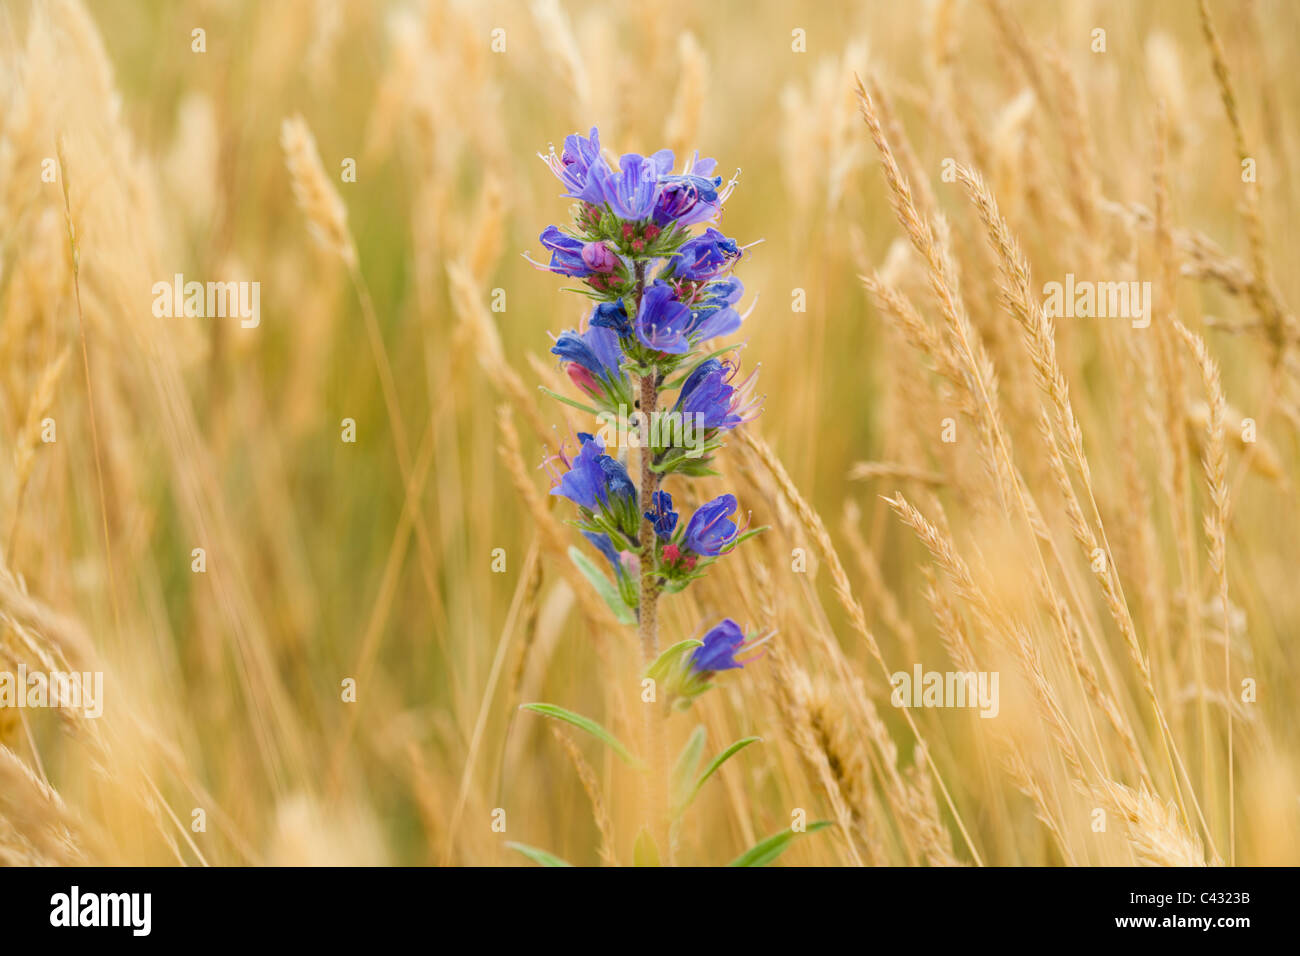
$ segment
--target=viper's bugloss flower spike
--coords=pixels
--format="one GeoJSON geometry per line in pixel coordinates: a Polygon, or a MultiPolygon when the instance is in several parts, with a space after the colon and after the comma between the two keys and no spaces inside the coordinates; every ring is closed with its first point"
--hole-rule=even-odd
{"type": "MultiPolygon", "coordinates": [[[[602,440],[580,432],[578,453],[571,457],[563,447],[547,461],[554,479],[551,494],[567,498],[578,508],[575,524],[610,564],[622,603],[636,610],[642,650],[648,660],[657,654],[656,601],[682,590],[742,541],[758,532],[736,524],[736,496],[727,493],[703,504],[684,523],[662,482],[712,475],[713,454],[724,445],[721,434],[751,421],[758,413],[753,391],[756,369],[740,380],[738,362],[702,344],[737,331],[745,318],[738,305],[746,290],[730,272],[747,248],[714,227],[738,181],[715,176],[716,161],[697,154],[677,171],[672,151],[621,155],[616,166],[604,156],[596,127],[565,139],[563,150],[542,157],[576,203],[569,227],[550,226],[540,235],[551,261],[541,269],[582,280],[579,292],[596,300],[583,329],[561,332],[551,349],[589,405],[550,391],[551,396],[598,416],[604,436],[615,412],[622,423],[625,408],[644,412],[645,432],[638,422],[640,485],[635,485],[624,461],[606,452],[602,440]],[[670,411],[665,411],[664,392],[678,391],[670,411]]],[[[714,673],[743,667],[746,650],[756,646],[729,617],[710,629],[692,654],[693,642],[679,642],[652,662],[666,680],[667,698],[680,707],[708,688],[714,673]]]]}

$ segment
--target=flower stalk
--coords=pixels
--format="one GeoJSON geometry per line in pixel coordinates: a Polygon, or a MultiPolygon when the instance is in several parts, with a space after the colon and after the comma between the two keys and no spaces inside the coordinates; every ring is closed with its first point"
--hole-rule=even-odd
{"type": "MultiPolygon", "coordinates": [[[[639,636],[644,666],[649,667],[658,656],[657,605],[660,590],[655,566],[656,534],[653,521],[646,513],[642,515],[640,532],[641,562],[641,577],[638,616],[639,636]]],[[[658,489],[660,478],[654,467],[655,459],[649,438],[649,423],[657,412],[658,390],[655,373],[651,373],[640,377],[640,396],[639,403],[645,433],[641,440],[640,462],[641,466],[640,498],[641,502],[651,502],[658,489]]]]}

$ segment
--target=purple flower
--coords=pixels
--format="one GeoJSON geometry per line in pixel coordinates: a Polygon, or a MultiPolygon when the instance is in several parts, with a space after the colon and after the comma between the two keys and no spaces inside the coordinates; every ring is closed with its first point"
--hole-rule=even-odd
{"type": "Polygon", "coordinates": [[[600,147],[597,128],[593,127],[590,132],[589,140],[576,133],[566,136],[563,153],[557,157],[552,146],[549,156],[541,157],[566,187],[568,191],[566,195],[577,198],[582,192],[587,182],[590,166],[600,159],[600,147]]]}
{"type": "Polygon", "coordinates": [[[679,515],[672,508],[672,499],[670,494],[661,490],[655,492],[652,498],[653,510],[645,513],[645,518],[652,522],[656,534],[662,541],[670,541],[678,521],[679,515]]]}
{"type": "MultiPolygon", "coordinates": [[[[698,151],[696,151],[692,160],[691,167],[688,171],[688,174],[703,177],[710,177],[714,173],[716,166],[716,160],[712,158],[700,159],[698,151]]],[[[729,189],[725,192],[729,194],[729,189]]],[[[725,193],[723,197],[725,200],[725,193]]]]}
{"type": "Polygon", "coordinates": [[[612,330],[621,337],[629,337],[634,333],[625,308],[621,300],[610,302],[600,303],[594,309],[589,319],[589,325],[612,330]]]}
{"type": "Polygon", "coordinates": [[[721,177],[710,178],[693,175],[670,175],[660,179],[660,189],[654,210],[654,222],[661,227],[673,222],[685,226],[715,220],[721,211],[721,199],[719,191],[722,182],[721,177]]]}
{"type": "Polygon", "coordinates": [[[705,281],[721,277],[742,254],[735,240],[729,238],[710,226],[705,233],[684,243],[670,261],[674,267],[674,277],[696,281],[705,281]]]}
{"type": "Polygon", "coordinates": [[[586,277],[593,271],[584,260],[583,254],[584,242],[564,233],[554,225],[550,225],[542,233],[539,238],[544,247],[552,252],[549,269],[557,274],[575,277],[586,277]]]}
{"type": "Polygon", "coordinates": [[[734,495],[724,494],[703,505],[695,511],[686,527],[682,543],[686,549],[701,556],[716,557],[726,553],[735,546],[741,530],[729,517],[737,511],[737,501],[734,495]]]}
{"type": "Polygon", "coordinates": [[[737,385],[730,384],[739,368],[731,362],[707,359],[694,369],[682,385],[674,411],[702,416],[700,420],[706,429],[731,429],[757,416],[753,411],[756,400],[750,397],[755,373],[737,385]]]}
{"type": "Polygon", "coordinates": [[[580,198],[598,204],[607,202],[616,215],[623,219],[635,221],[647,218],[654,209],[659,173],[660,154],[648,158],[637,154],[624,154],[620,159],[620,170],[616,174],[602,159],[593,164],[580,198]]]}
{"type": "MultiPolygon", "coordinates": [[[[654,166],[657,174],[661,179],[667,176],[671,173],[675,160],[673,151],[665,148],[658,151],[651,155],[650,160],[654,166]]],[[[706,175],[702,173],[699,175],[706,175]]]]}
{"type": "Polygon", "coordinates": [[[690,309],[679,302],[672,287],[662,280],[656,280],[643,294],[636,318],[636,336],[647,347],[670,354],[685,354],[689,349],[688,335],[693,323],[693,316],[690,309]]]}
{"type": "Polygon", "coordinates": [[[745,634],[734,620],[727,618],[708,631],[702,638],[703,645],[695,649],[691,658],[691,666],[694,671],[702,673],[739,668],[744,664],[736,659],[736,654],[742,650],[746,641],[745,634]]]}

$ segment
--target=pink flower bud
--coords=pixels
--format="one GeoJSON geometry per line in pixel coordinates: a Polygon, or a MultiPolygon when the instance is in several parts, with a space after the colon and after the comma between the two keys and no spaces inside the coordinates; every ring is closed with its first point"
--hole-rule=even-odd
{"type": "Polygon", "coordinates": [[[594,397],[599,397],[601,393],[597,382],[591,371],[576,363],[569,363],[566,368],[566,372],[573,383],[586,393],[594,397]]]}
{"type": "Polygon", "coordinates": [[[620,261],[617,255],[603,242],[591,242],[584,245],[581,253],[584,264],[594,271],[602,273],[611,273],[616,269],[620,261]]]}

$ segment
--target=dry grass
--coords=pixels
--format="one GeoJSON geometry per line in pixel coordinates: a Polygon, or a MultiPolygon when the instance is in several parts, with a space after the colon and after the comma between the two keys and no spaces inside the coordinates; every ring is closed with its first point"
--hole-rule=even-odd
{"type": "Polygon", "coordinates": [[[765,532],[659,608],[661,643],[684,639],[724,615],[777,634],[771,652],[668,722],[670,754],[702,723],[710,756],[740,736],[760,736],[707,784],[672,837],[676,862],[721,864],[803,812],[836,823],[783,855],[787,865],[1300,864],[1297,561],[1300,363],[1295,320],[1300,108],[1292,76],[1300,16],[1292,4],[944,1],[923,4],[742,5],[459,2],[146,4],[137,0],[20,2],[0,13],[0,362],[0,669],[103,671],[105,714],[0,709],[0,864],[519,863],[507,840],[542,847],[578,864],[628,865],[640,821],[639,775],[592,742],[516,708],[547,699],[594,717],[626,741],[639,737],[639,648],[567,557],[577,540],[536,466],[583,419],[535,389],[563,390],[545,335],[578,324],[583,304],[519,257],[567,204],[535,153],[595,124],[612,153],[670,146],[744,169],[723,228],[753,247],[739,273],[759,303],[746,325],[745,364],[761,363],[766,412],[722,452],[721,472],[691,493],[734,491],[765,532]],[[1000,714],[890,706],[890,675],[922,669],[998,671],[1000,714]],[[151,287],[174,276],[261,282],[261,322],[153,315],[151,287]],[[1151,323],[1049,315],[1044,283],[1077,280],[1152,282],[1151,323]],[[206,28],[207,53],[190,52],[193,27],[206,28]],[[806,30],[807,53],[791,52],[793,28],[806,30]]]}

